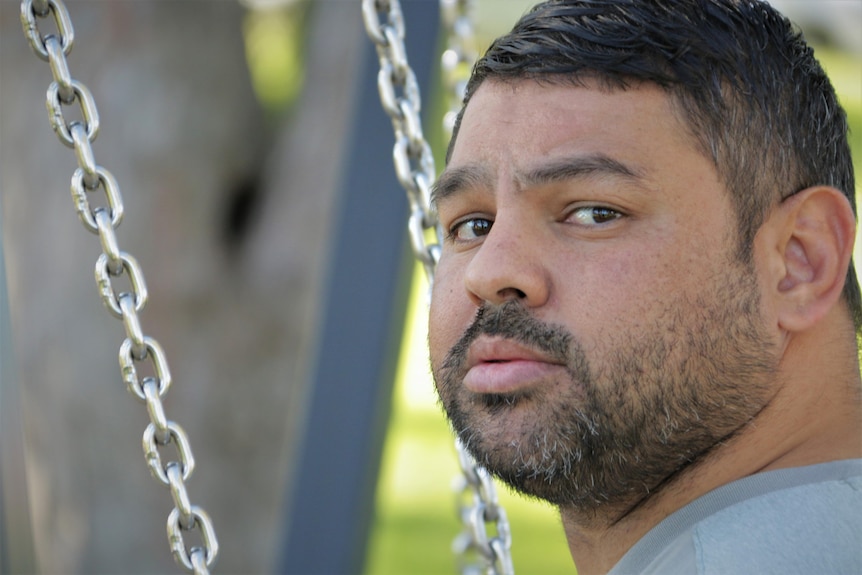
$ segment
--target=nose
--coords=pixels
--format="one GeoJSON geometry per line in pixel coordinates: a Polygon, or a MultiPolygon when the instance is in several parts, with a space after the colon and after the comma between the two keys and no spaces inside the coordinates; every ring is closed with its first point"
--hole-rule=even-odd
{"type": "Polygon", "coordinates": [[[511,300],[518,300],[527,307],[539,307],[548,301],[551,290],[551,282],[544,263],[543,253],[546,249],[539,235],[530,231],[519,220],[508,221],[498,213],[497,218],[481,245],[477,249],[466,268],[464,281],[467,292],[477,306],[486,302],[499,305],[511,300]]]}

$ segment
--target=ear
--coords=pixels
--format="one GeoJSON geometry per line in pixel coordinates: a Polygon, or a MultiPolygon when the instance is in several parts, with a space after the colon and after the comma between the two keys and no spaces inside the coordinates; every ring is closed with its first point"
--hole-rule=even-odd
{"type": "Polygon", "coordinates": [[[853,250],[855,234],[855,219],[849,201],[835,188],[820,186],[803,190],[781,202],[764,223],[765,235],[773,247],[766,252],[771,261],[768,267],[774,273],[770,277],[780,329],[793,332],[806,330],[821,320],[840,299],[853,250]]]}

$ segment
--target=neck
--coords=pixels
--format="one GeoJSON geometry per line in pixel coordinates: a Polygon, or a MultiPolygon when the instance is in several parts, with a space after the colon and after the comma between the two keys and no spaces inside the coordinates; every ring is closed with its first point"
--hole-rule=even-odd
{"type": "Polygon", "coordinates": [[[809,465],[831,461],[862,457],[862,392],[855,348],[850,349],[846,337],[843,342],[830,341],[824,334],[812,333],[789,340],[775,383],[774,394],[764,409],[729,441],[715,446],[707,455],[669,479],[646,499],[587,514],[571,508],[561,508],[561,515],[570,549],[580,575],[605,574],[645,534],[667,516],[717,487],[763,471],[809,465]]]}

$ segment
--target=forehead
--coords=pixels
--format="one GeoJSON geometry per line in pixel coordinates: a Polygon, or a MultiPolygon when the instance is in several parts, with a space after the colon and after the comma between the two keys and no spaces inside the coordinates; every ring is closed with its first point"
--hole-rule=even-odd
{"type": "Polygon", "coordinates": [[[531,80],[503,81],[489,79],[480,86],[466,107],[448,166],[456,166],[466,161],[498,162],[505,161],[519,165],[533,157],[575,152],[597,152],[609,155],[626,155],[641,151],[640,146],[652,147],[659,141],[676,149],[695,149],[695,143],[667,93],[657,86],[643,84],[624,90],[611,90],[589,81],[579,85],[560,82],[548,83],[531,80]]]}

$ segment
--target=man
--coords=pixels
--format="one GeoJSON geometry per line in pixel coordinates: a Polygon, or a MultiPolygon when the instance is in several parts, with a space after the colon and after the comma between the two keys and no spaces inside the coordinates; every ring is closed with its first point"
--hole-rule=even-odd
{"type": "Polygon", "coordinates": [[[757,0],[568,0],[539,5],[493,45],[475,67],[443,172],[432,193],[445,236],[431,303],[429,344],[437,390],[454,428],[478,462],[515,489],[558,505],[578,573],[862,573],[862,408],[857,345],[862,306],[851,260],[855,229],[854,183],[844,114],[827,79],[802,38],[780,14],[757,0]]]}

